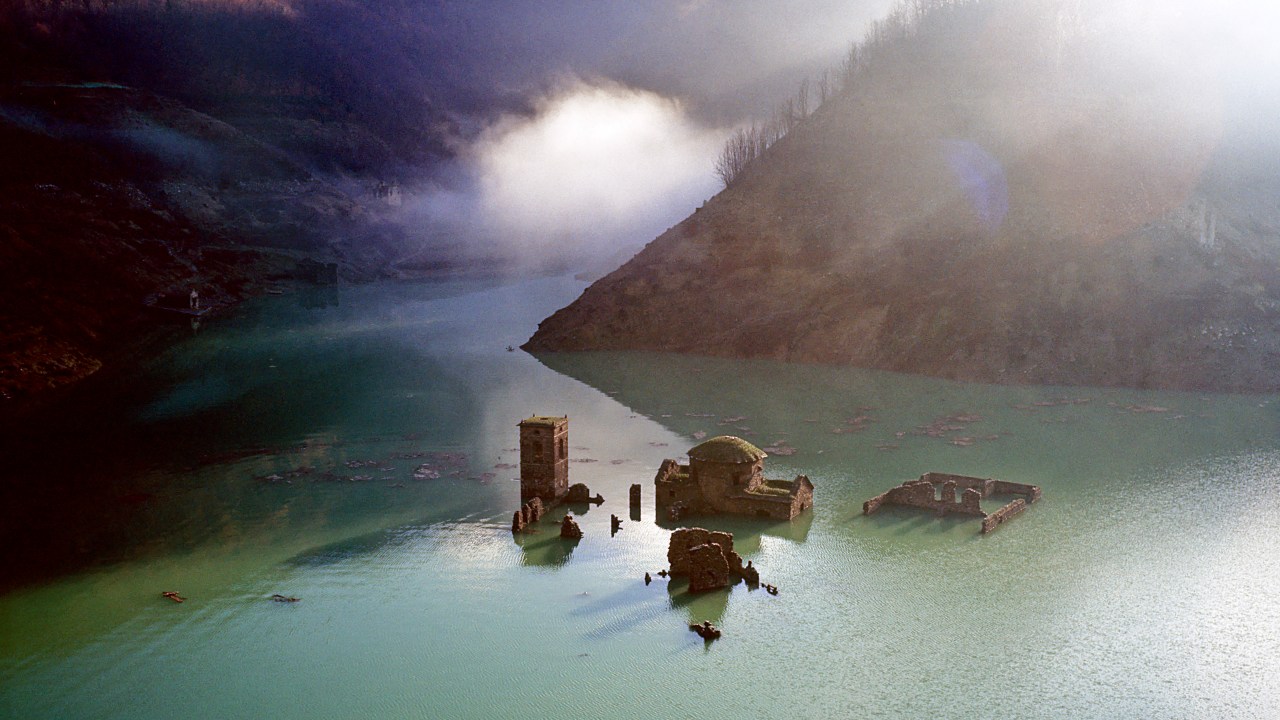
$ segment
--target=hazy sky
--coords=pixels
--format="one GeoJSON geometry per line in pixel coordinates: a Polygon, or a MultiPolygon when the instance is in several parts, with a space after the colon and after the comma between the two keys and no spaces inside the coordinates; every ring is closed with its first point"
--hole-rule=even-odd
{"type": "Polygon", "coordinates": [[[861,38],[869,22],[887,10],[890,0],[645,0],[606,2],[512,0],[504,3],[439,3],[428,10],[428,21],[438,23],[443,43],[438,53],[448,104],[465,114],[467,129],[458,146],[458,161],[445,176],[448,180],[410,199],[406,213],[436,236],[466,234],[470,240],[533,259],[549,252],[563,253],[584,265],[637,249],[720,190],[713,163],[733,127],[767,117],[776,104],[794,92],[801,80],[838,65],[852,43],[861,38]]]}
{"type": "MultiPolygon", "coordinates": [[[[447,182],[414,197],[408,205],[411,218],[439,236],[441,229],[533,258],[555,249],[571,256],[606,258],[638,249],[721,189],[712,168],[724,140],[736,126],[763,119],[806,78],[839,64],[850,44],[862,38],[870,22],[888,12],[891,0],[635,0],[627,2],[568,0],[510,0],[500,3],[437,3],[419,8],[441,42],[435,57],[442,102],[457,111],[464,124],[447,182]]],[[[1219,65],[1227,103],[1259,103],[1278,88],[1280,3],[1275,0],[1025,0],[1061,22],[1077,17],[1080,37],[1114,43],[1114,60],[1138,73],[1182,65],[1194,59],[1219,65]]],[[[1255,113],[1238,115],[1245,123],[1236,132],[1275,137],[1275,124],[1255,113]]]]}

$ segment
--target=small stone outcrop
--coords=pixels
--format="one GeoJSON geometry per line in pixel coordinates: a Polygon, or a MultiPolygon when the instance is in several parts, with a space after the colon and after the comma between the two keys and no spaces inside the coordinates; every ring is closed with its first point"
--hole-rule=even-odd
{"type": "Polygon", "coordinates": [[[519,510],[514,513],[512,525],[512,532],[515,533],[525,532],[530,529],[532,525],[536,523],[542,518],[544,510],[543,504],[540,498],[536,497],[523,504],[519,510]]]}
{"type": "Polygon", "coordinates": [[[597,505],[603,504],[604,500],[603,496],[599,494],[592,497],[588,486],[582,483],[577,483],[570,486],[567,493],[564,498],[564,502],[569,503],[593,503],[597,505]]]}
{"type": "Polygon", "coordinates": [[[720,638],[722,634],[721,630],[708,621],[704,621],[700,624],[690,624],[689,629],[708,641],[720,638]]]}
{"type": "MultiPolygon", "coordinates": [[[[673,532],[669,542],[668,559],[671,576],[683,576],[689,578],[689,592],[702,592],[726,587],[736,578],[747,578],[748,574],[740,555],[733,550],[733,537],[731,533],[710,531],[702,528],[682,528],[673,532]]],[[[758,575],[753,567],[752,571],[758,581],[758,575]]]]}
{"type": "Polygon", "coordinates": [[[563,519],[561,525],[560,534],[560,538],[577,540],[583,538],[583,532],[575,520],[572,515],[566,514],[563,519]]]}

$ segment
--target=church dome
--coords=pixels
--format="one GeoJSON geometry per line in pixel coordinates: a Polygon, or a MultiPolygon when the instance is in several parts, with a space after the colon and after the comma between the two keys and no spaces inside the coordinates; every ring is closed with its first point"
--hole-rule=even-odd
{"type": "Polygon", "coordinates": [[[710,439],[696,446],[688,451],[689,459],[707,462],[735,464],[750,463],[763,459],[767,455],[761,449],[742,439],[734,436],[720,436],[710,439]]]}

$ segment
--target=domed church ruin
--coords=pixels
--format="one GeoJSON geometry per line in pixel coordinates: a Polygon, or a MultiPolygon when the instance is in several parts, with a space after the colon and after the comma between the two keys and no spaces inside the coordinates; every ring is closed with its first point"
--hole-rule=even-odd
{"type": "Polygon", "coordinates": [[[732,436],[720,436],[705,441],[688,451],[690,464],[683,465],[672,459],[664,460],[654,479],[657,515],[673,521],[690,515],[734,514],[789,520],[813,505],[813,483],[802,474],[791,481],[767,479],[763,476],[765,452],[745,440],[732,436]]]}

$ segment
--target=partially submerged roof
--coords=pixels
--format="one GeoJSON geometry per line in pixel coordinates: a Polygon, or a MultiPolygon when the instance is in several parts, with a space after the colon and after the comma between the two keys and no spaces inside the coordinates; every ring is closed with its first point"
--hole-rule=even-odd
{"type": "Polygon", "coordinates": [[[517,425],[522,426],[543,426],[552,427],[561,423],[567,422],[567,416],[532,416],[522,421],[517,425]]]}
{"type": "Polygon", "coordinates": [[[762,450],[750,443],[735,436],[720,436],[709,439],[688,451],[688,456],[692,459],[708,462],[740,464],[754,462],[768,456],[762,450]]]}

